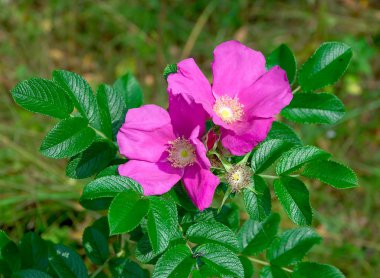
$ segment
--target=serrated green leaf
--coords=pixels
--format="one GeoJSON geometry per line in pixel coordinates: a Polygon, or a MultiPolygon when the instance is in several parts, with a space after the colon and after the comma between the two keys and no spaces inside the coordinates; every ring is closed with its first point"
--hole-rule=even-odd
{"type": "Polygon", "coordinates": [[[331,155],[325,151],[318,148],[314,146],[301,146],[303,147],[298,147],[290,150],[284,153],[281,157],[276,167],[276,173],[279,175],[283,175],[288,174],[300,168],[305,164],[313,161],[320,160],[327,160],[331,155]]]}
{"type": "Polygon", "coordinates": [[[84,187],[83,192],[81,197],[81,201],[85,200],[89,200],[107,197],[111,198],[117,195],[122,192],[127,192],[125,191],[132,190],[141,194],[143,193],[143,189],[138,183],[131,179],[123,176],[106,176],[92,181],[84,187]]]}
{"type": "Polygon", "coordinates": [[[176,207],[176,205],[169,200],[165,200],[158,197],[153,196],[149,198],[150,202],[150,209],[148,215],[148,220],[147,225],[149,238],[154,252],[157,254],[162,252],[168,247],[170,239],[172,234],[175,230],[178,225],[178,217],[176,207]]]}
{"type": "Polygon", "coordinates": [[[267,252],[267,257],[273,265],[282,266],[292,265],[299,262],[312,247],[316,244],[320,243],[321,237],[312,229],[308,227],[299,228],[288,230],[281,234],[277,239],[273,241],[269,248],[267,252]]]}
{"type": "Polygon", "coordinates": [[[271,198],[270,191],[264,179],[260,176],[254,175],[252,180],[252,184],[247,188],[243,190],[244,203],[247,211],[251,219],[258,221],[263,221],[270,214],[271,210],[271,198]]]}
{"type": "Polygon", "coordinates": [[[43,271],[47,271],[49,262],[48,261],[48,246],[47,242],[42,239],[36,234],[32,232],[25,234],[21,240],[19,245],[21,260],[22,269],[35,269],[43,271]]]}
{"type": "Polygon", "coordinates": [[[315,52],[302,66],[299,72],[299,83],[303,90],[308,91],[319,89],[336,82],[344,73],[348,67],[352,56],[352,49],[347,45],[340,42],[325,42],[315,52]]]}
{"type": "Polygon", "coordinates": [[[260,278],[287,278],[288,276],[285,271],[280,268],[281,267],[271,266],[264,266],[260,272],[260,278]]]}
{"type": "Polygon", "coordinates": [[[95,131],[87,126],[88,124],[87,120],[83,118],[76,117],[74,118],[69,118],[65,119],[60,122],[50,130],[44,139],[42,143],[40,148],[40,152],[44,155],[51,158],[64,158],[73,156],[83,151],[89,147],[95,138],[95,131]]]}
{"type": "Polygon", "coordinates": [[[69,71],[63,70],[54,70],[53,73],[53,80],[63,87],[69,95],[75,106],[81,115],[85,118],[92,124],[97,126],[98,122],[98,112],[96,102],[96,98],[91,88],[85,79],[79,75],[75,73],[69,71]]]}
{"type": "Polygon", "coordinates": [[[255,174],[262,172],[269,167],[280,157],[282,153],[288,150],[292,147],[292,144],[286,141],[278,139],[269,139],[260,144],[259,146],[254,149],[251,160],[251,168],[255,174]]]}
{"type": "Polygon", "coordinates": [[[153,272],[153,278],[168,278],[181,277],[185,278],[189,276],[193,267],[195,263],[195,259],[193,259],[192,254],[189,248],[185,245],[178,245],[171,248],[166,252],[162,256],[157,262],[153,272]]]}
{"type": "Polygon", "coordinates": [[[223,205],[221,209],[217,215],[215,216],[215,220],[225,225],[231,229],[231,230],[236,231],[240,226],[240,211],[238,206],[234,203],[230,203],[223,205]]]}
{"type": "Polygon", "coordinates": [[[105,168],[112,160],[116,154],[116,148],[112,146],[107,142],[103,141],[96,141],[88,148],[83,152],[75,156],[70,159],[66,168],[66,176],[77,179],[81,179],[89,177],[97,173],[105,168]]]}
{"type": "Polygon", "coordinates": [[[142,195],[132,190],[127,191],[119,193],[112,201],[109,209],[108,216],[110,231],[110,235],[113,235],[125,233],[132,231],[141,221],[143,217],[145,217],[149,210],[149,200],[142,197],[142,195]]]}
{"type": "Polygon", "coordinates": [[[61,119],[67,118],[73,110],[73,105],[63,88],[53,81],[39,78],[32,78],[18,83],[14,89],[11,90],[14,101],[25,109],[34,112],[50,116],[61,119]]]}
{"type": "Polygon", "coordinates": [[[274,181],[274,191],[284,209],[290,218],[295,224],[303,226],[304,225],[311,225],[312,221],[312,210],[310,202],[309,192],[304,183],[298,179],[289,177],[283,177],[274,181]]]}
{"type": "Polygon", "coordinates": [[[155,253],[154,253],[148,236],[146,235],[144,235],[137,243],[136,249],[135,250],[136,258],[141,262],[146,264],[150,263],[154,263],[152,261],[159,255],[155,253]]]}
{"type": "Polygon", "coordinates": [[[299,264],[298,264],[292,274],[292,277],[297,278],[321,278],[319,277],[328,278],[343,278],[345,277],[341,271],[335,267],[331,265],[315,263],[313,262],[303,262],[299,264]]]}
{"type": "Polygon", "coordinates": [[[310,178],[319,179],[319,180],[336,188],[341,189],[350,188],[358,186],[358,182],[357,177],[353,170],[346,166],[336,162],[332,161],[317,161],[307,165],[302,173],[303,176],[310,178]]]}
{"type": "Polygon", "coordinates": [[[242,227],[238,233],[237,237],[242,249],[242,253],[248,255],[253,255],[258,253],[262,251],[269,246],[272,241],[276,235],[278,231],[280,219],[279,214],[273,213],[261,222],[253,220],[249,220],[244,223],[242,227]]]}
{"type": "Polygon", "coordinates": [[[298,146],[302,145],[302,142],[298,136],[294,131],[292,128],[285,124],[280,122],[274,121],[270,130],[267,136],[266,140],[277,139],[291,143],[294,146],[298,146]]]}
{"type": "Polygon", "coordinates": [[[107,138],[114,139],[112,121],[110,111],[110,107],[108,101],[108,95],[112,96],[113,88],[107,85],[103,84],[98,87],[97,91],[96,98],[99,114],[100,131],[104,134],[107,138]]]}
{"type": "Polygon", "coordinates": [[[3,230],[0,230],[0,259],[2,258],[1,255],[1,250],[5,245],[11,241],[7,235],[3,230]]]}
{"type": "Polygon", "coordinates": [[[99,172],[96,177],[97,179],[102,177],[111,176],[115,176],[119,175],[118,170],[119,165],[111,165],[99,172]]]}
{"type": "Polygon", "coordinates": [[[94,264],[101,265],[107,260],[109,255],[108,242],[108,237],[104,236],[104,234],[95,227],[87,227],[84,231],[82,240],[83,246],[85,250],[87,256],[94,264]]]}
{"type": "Polygon", "coordinates": [[[12,278],[53,278],[50,275],[41,271],[33,269],[23,269],[12,274],[12,278]]]}
{"type": "Polygon", "coordinates": [[[317,94],[313,93],[299,93],[294,95],[292,100],[290,104],[283,109],[281,113],[284,117],[292,121],[299,123],[308,123],[312,124],[316,123],[325,124],[331,124],[335,123],[343,117],[345,113],[345,109],[343,104],[337,96],[327,93],[321,93],[317,94]]]}
{"type": "Polygon", "coordinates": [[[283,70],[285,70],[290,84],[293,84],[296,74],[297,66],[295,57],[291,49],[285,44],[282,44],[277,48],[267,57],[266,62],[266,66],[268,70],[270,69],[276,65],[280,66],[283,70]]]}
{"type": "Polygon", "coordinates": [[[135,108],[141,106],[143,102],[143,96],[142,91],[140,85],[137,80],[131,73],[127,73],[119,78],[113,85],[113,87],[124,100],[125,105],[128,109],[133,108],[135,108]]]}
{"type": "Polygon", "coordinates": [[[195,255],[199,257],[204,263],[215,271],[221,276],[225,276],[242,277],[244,276],[244,270],[242,265],[239,259],[236,254],[235,254],[225,247],[220,245],[211,243],[208,243],[203,245],[198,246],[195,250],[195,255]]]}
{"type": "Polygon", "coordinates": [[[54,245],[49,248],[49,263],[57,274],[59,278],[88,278],[87,270],[81,258],[76,252],[69,248],[62,245],[54,245]]]}
{"type": "Polygon", "coordinates": [[[243,266],[244,270],[244,278],[252,278],[254,274],[254,268],[252,263],[247,257],[243,256],[239,256],[239,258],[243,266]]]}
{"type": "Polygon", "coordinates": [[[141,268],[138,264],[126,258],[115,258],[110,261],[109,266],[110,264],[110,269],[113,278],[148,278],[150,277],[149,272],[145,269],[141,268]]]}
{"type": "Polygon", "coordinates": [[[226,247],[230,249],[236,253],[239,249],[239,244],[234,233],[226,226],[218,222],[214,221],[215,222],[199,222],[189,227],[186,233],[188,240],[194,243],[200,244],[211,243],[215,243],[226,247]]]}
{"type": "Polygon", "coordinates": [[[12,272],[14,272],[20,269],[21,265],[21,261],[19,248],[18,247],[13,241],[9,241],[3,245],[0,251],[0,255],[3,260],[8,266],[12,272]]]}

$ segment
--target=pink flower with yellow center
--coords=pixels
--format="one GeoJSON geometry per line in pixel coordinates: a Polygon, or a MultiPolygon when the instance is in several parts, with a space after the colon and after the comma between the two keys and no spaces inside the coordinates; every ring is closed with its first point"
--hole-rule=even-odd
{"type": "Polygon", "coordinates": [[[279,113],[281,109],[289,104],[292,98],[292,92],[285,71],[276,66],[266,72],[266,62],[262,53],[251,49],[236,41],[228,41],[217,46],[214,51],[214,61],[212,65],[213,81],[212,86],[192,58],[186,59],[177,64],[178,72],[168,75],[168,90],[171,95],[182,95],[202,105],[216,125],[220,126],[222,145],[234,155],[243,155],[249,152],[259,143],[265,139],[270,129],[275,115],[279,113]]]}
{"type": "Polygon", "coordinates": [[[184,186],[194,204],[201,210],[210,207],[215,190],[220,180],[210,172],[210,163],[206,155],[206,148],[199,139],[205,131],[206,114],[201,105],[187,101],[181,96],[170,96],[169,112],[156,105],[145,105],[139,108],[131,109],[127,112],[125,121],[117,135],[117,140],[121,153],[130,160],[118,167],[120,175],[134,179],[143,187],[145,195],[160,195],[168,192],[182,177],[184,186]]]}

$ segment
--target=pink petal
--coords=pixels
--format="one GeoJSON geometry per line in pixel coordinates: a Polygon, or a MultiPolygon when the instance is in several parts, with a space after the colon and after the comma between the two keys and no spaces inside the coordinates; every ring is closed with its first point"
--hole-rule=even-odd
{"type": "Polygon", "coordinates": [[[195,164],[186,168],[183,178],[183,182],[186,190],[194,204],[198,207],[199,210],[203,210],[211,205],[213,198],[215,190],[219,183],[219,178],[206,169],[201,168],[198,164],[195,164]]]}
{"type": "Polygon", "coordinates": [[[211,164],[209,160],[206,155],[207,151],[205,145],[197,138],[193,138],[189,140],[191,141],[191,142],[195,147],[196,148],[197,160],[200,164],[203,167],[208,169],[209,167],[210,169],[211,164]]]}
{"type": "Polygon", "coordinates": [[[184,136],[185,138],[189,138],[194,128],[198,127],[201,129],[197,132],[202,136],[205,131],[205,123],[208,116],[205,111],[202,105],[198,104],[191,100],[187,100],[181,95],[174,95],[169,92],[169,113],[171,118],[171,122],[173,126],[175,134],[178,136],[184,136]]]}
{"type": "Polygon", "coordinates": [[[255,51],[237,41],[227,41],[217,46],[214,51],[214,62],[212,63],[213,79],[213,85],[212,90],[217,96],[227,95],[234,97],[242,90],[248,87],[256,81],[266,71],[265,66],[265,59],[261,52],[255,51]]]}
{"type": "Polygon", "coordinates": [[[168,142],[176,138],[175,137],[169,115],[165,109],[155,105],[146,105],[139,108],[131,109],[127,112],[125,123],[122,126],[117,135],[117,141],[120,148],[120,153],[130,159],[142,160],[146,161],[155,162],[159,161],[166,150],[168,142]]]}
{"type": "Polygon", "coordinates": [[[203,74],[192,58],[184,60],[177,64],[178,72],[169,75],[167,80],[168,82],[168,92],[174,95],[182,94],[187,100],[193,100],[197,103],[201,104],[207,112],[211,113],[213,104],[215,100],[212,94],[211,89],[209,82],[203,74]]]}
{"type": "Polygon", "coordinates": [[[144,191],[144,195],[159,195],[163,194],[167,192],[181,179],[183,172],[181,169],[172,167],[169,162],[160,162],[154,163],[142,161],[132,160],[126,163],[119,166],[118,169],[120,175],[128,177],[133,179],[139,183],[143,187],[144,191]]]}
{"type": "Polygon", "coordinates": [[[267,119],[252,119],[249,123],[250,128],[246,130],[244,134],[237,134],[232,131],[224,129],[221,129],[221,141],[223,146],[231,153],[238,156],[244,155],[249,152],[259,143],[263,141],[266,137],[271,127],[274,118],[269,118],[267,119]]]}
{"type": "Polygon", "coordinates": [[[293,97],[290,85],[286,76],[286,72],[279,67],[275,66],[261,77],[253,84],[249,87],[241,91],[238,95],[240,101],[244,106],[246,112],[249,116],[264,117],[272,117],[280,112],[282,108],[283,108],[289,104],[293,97]]]}

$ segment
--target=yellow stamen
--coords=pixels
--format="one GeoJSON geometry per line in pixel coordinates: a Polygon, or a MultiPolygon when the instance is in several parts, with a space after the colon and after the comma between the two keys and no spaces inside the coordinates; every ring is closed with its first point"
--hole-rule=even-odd
{"type": "Polygon", "coordinates": [[[176,168],[183,168],[187,166],[193,165],[193,164],[196,160],[195,148],[194,147],[190,142],[190,141],[181,137],[177,137],[174,141],[170,141],[169,144],[170,145],[168,149],[169,155],[167,159],[171,162],[172,166],[176,168]]]}
{"type": "Polygon", "coordinates": [[[240,103],[238,98],[237,97],[231,98],[230,96],[224,95],[216,100],[216,101],[213,108],[214,112],[225,122],[228,124],[234,123],[235,122],[241,120],[244,114],[244,105],[240,103]]]}

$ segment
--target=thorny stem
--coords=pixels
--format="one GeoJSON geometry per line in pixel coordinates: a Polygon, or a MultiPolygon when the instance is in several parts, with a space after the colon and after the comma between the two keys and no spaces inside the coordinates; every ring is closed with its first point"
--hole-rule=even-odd
{"type": "MultiPolygon", "coordinates": [[[[251,257],[247,256],[247,257],[249,260],[258,264],[264,265],[266,266],[270,266],[270,263],[265,261],[261,260],[251,257]]],[[[288,268],[282,267],[283,270],[291,273],[294,271],[288,268]]]]}

